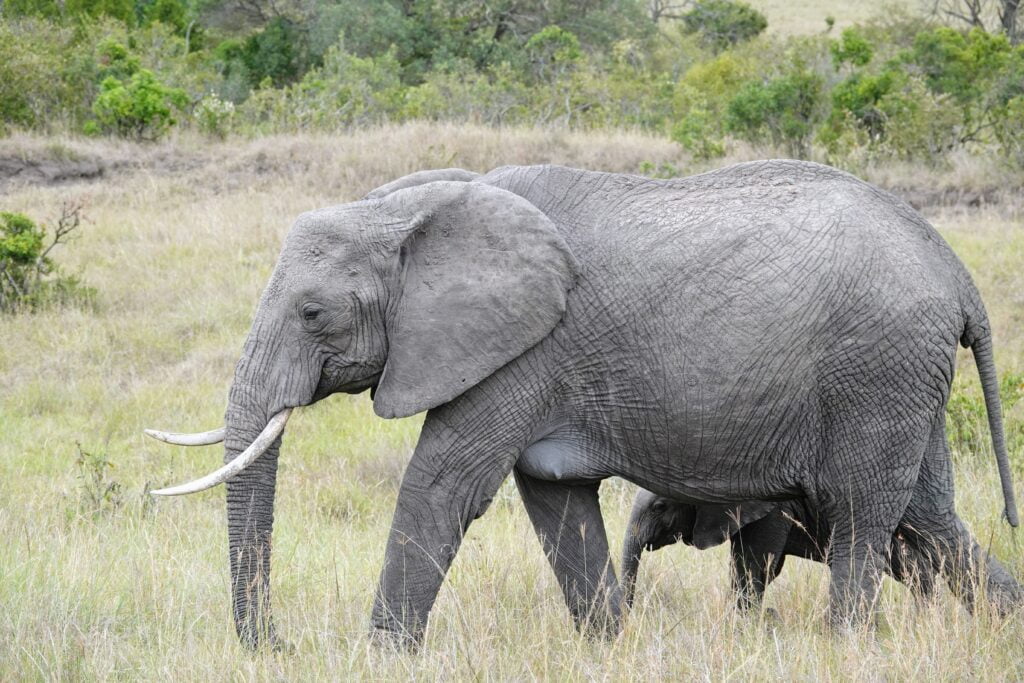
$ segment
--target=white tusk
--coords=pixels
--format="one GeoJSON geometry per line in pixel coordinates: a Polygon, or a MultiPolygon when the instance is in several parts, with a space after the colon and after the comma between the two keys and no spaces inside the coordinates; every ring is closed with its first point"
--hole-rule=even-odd
{"type": "Polygon", "coordinates": [[[151,495],[170,496],[188,494],[198,492],[226,482],[235,476],[255,461],[274,441],[283,431],[292,410],[291,408],[286,408],[271,418],[263,430],[245,451],[219,469],[199,479],[177,486],[151,491],[151,495]]]}
{"type": "Polygon", "coordinates": [[[200,446],[216,444],[222,442],[225,436],[225,428],[221,428],[213,430],[199,433],[177,433],[148,429],[144,430],[145,434],[160,441],[171,444],[185,446],[200,446]]]}

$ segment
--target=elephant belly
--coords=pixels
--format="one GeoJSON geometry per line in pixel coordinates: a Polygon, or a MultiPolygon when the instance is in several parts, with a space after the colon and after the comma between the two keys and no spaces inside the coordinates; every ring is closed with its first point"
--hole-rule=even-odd
{"type": "Polygon", "coordinates": [[[518,459],[516,466],[522,472],[537,479],[567,483],[596,481],[606,478],[609,474],[603,471],[572,441],[553,437],[546,437],[529,445],[518,459]]]}

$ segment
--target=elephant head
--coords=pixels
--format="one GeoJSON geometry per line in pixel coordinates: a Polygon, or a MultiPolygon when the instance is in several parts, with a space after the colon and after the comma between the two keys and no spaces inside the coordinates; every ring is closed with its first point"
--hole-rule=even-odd
{"type": "Polygon", "coordinates": [[[633,604],[635,585],[640,559],[644,550],[656,550],[680,541],[700,549],[706,549],[720,544],[744,526],[762,518],[774,510],[777,504],[757,501],[723,505],[681,503],[642,489],[636,495],[628,524],[623,546],[622,563],[623,594],[628,606],[633,604]]]}
{"type": "Polygon", "coordinates": [[[552,222],[529,202],[511,193],[480,183],[442,181],[405,187],[357,202],[302,214],[293,226],[259,304],[230,388],[224,429],[190,437],[163,433],[150,434],[174,442],[209,443],[224,438],[226,466],[201,480],[153,493],[172,495],[191,492],[226,482],[230,564],[235,625],[243,642],[251,646],[276,639],[269,609],[269,571],[277,463],[281,434],[290,411],[338,392],[356,393],[370,388],[375,412],[385,418],[409,416],[456,399],[545,337],[563,316],[568,291],[576,276],[576,262],[552,222]]]}

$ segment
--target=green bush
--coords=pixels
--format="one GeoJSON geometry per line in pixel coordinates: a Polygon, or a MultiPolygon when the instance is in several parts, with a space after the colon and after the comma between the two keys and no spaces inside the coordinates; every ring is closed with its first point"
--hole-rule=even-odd
{"type": "Polygon", "coordinates": [[[997,141],[1000,155],[1012,165],[1020,169],[1024,169],[1024,96],[1018,96],[1010,99],[994,118],[994,135],[997,141]]]}
{"type": "Polygon", "coordinates": [[[181,109],[188,105],[188,98],[183,90],[164,86],[150,70],[140,69],[125,82],[109,75],[101,84],[101,90],[93,106],[93,110],[101,127],[122,137],[140,140],[155,140],[162,136],[176,121],[173,116],[173,109],[181,109]]]}
{"type": "Polygon", "coordinates": [[[82,205],[78,203],[65,203],[51,239],[47,244],[45,229],[23,214],[0,212],[0,312],[11,313],[25,309],[34,310],[50,304],[82,303],[91,304],[95,298],[95,291],[85,286],[74,276],[63,275],[50,257],[51,251],[60,244],[66,243],[69,236],[80,226],[82,205]]]}
{"type": "Polygon", "coordinates": [[[903,60],[911,73],[919,74],[931,93],[950,96],[958,103],[962,111],[960,142],[983,141],[1010,100],[1024,94],[1024,46],[1012,46],[1006,36],[989,34],[976,28],[965,34],[943,27],[917,34],[912,49],[903,54],[903,60]]]}
{"type": "Polygon", "coordinates": [[[934,162],[962,143],[963,108],[952,96],[931,92],[920,78],[904,78],[900,88],[887,93],[879,100],[878,105],[885,118],[885,134],[875,142],[884,156],[902,159],[934,162]]]}
{"type": "Polygon", "coordinates": [[[539,82],[552,82],[573,68],[582,58],[579,40],[573,33],[565,30],[556,25],[550,25],[530,37],[525,46],[535,76],[539,82]]]}
{"type": "Polygon", "coordinates": [[[0,127],[4,124],[27,128],[44,129],[57,128],[69,121],[75,121],[87,110],[90,101],[83,92],[89,85],[89,77],[82,78],[74,70],[83,62],[91,62],[91,47],[88,52],[77,44],[74,31],[39,19],[20,19],[11,21],[0,17],[0,127]]]}
{"type": "Polygon", "coordinates": [[[240,117],[248,124],[258,130],[298,130],[307,129],[336,130],[355,125],[367,125],[401,118],[407,90],[400,81],[401,68],[392,49],[377,58],[361,58],[348,53],[339,45],[329,51],[322,67],[312,70],[299,82],[285,88],[273,88],[268,77],[238,110],[240,117]]]}
{"type": "Polygon", "coordinates": [[[683,15],[682,20],[686,31],[699,34],[705,45],[716,51],[722,51],[736,44],[757,37],[767,26],[767,21],[763,14],[745,3],[732,0],[696,0],[692,9],[683,15]]]}
{"type": "Polygon", "coordinates": [[[235,114],[235,106],[231,101],[223,100],[215,93],[211,93],[198,102],[192,113],[200,131],[212,137],[224,139],[231,130],[235,114]]]}
{"type": "Polygon", "coordinates": [[[276,87],[290,83],[300,78],[309,66],[306,51],[306,34],[291,21],[282,17],[276,17],[263,30],[251,36],[243,43],[240,56],[248,71],[251,85],[255,86],[269,77],[276,87]]]}
{"type": "Polygon", "coordinates": [[[871,61],[874,51],[870,42],[856,28],[848,28],[843,30],[839,41],[835,41],[830,44],[830,51],[834,62],[837,68],[845,62],[859,67],[864,66],[871,61]]]}
{"type": "Polygon", "coordinates": [[[815,126],[821,118],[824,83],[822,78],[816,74],[801,70],[763,82],[751,82],[744,86],[730,102],[727,108],[725,122],[726,130],[755,144],[761,143],[767,138],[775,147],[784,147],[790,156],[796,158],[806,158],[809,154],[809,144],[815,126]]]}
{"type": "Polygon", "coordinates": [[[755,66],[751,60],[729,52],[725,52],[707,61],[700,62],[690,67],[679,81],[673,94],[673,124],[670,130],[670,137],[698,159],[708,159],[722,156],[725,152],[725,134],[724,121],[726,108],[737,91],[755,75],[755,66]]]}

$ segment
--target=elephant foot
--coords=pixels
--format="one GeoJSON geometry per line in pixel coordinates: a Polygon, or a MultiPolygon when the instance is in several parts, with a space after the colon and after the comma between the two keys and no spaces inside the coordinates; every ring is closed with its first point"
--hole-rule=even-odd
{"type": "Polygon", "coordinates": [[[369,634],[369,641],[376,649],[402,654],[414,654],[418,653],[422,644],[422,634],[417,635],[403,629],[399,630],[378,627],[374,625],[369,634]]]}
{"type": "Polygon", "coordinates": [[[291,655],[296,652],[296,647],[279,636],[273,622],[258,624],[251,622],[246,622],[235,627],[242,646],[253,653],[268,653],[291,655]]]}

